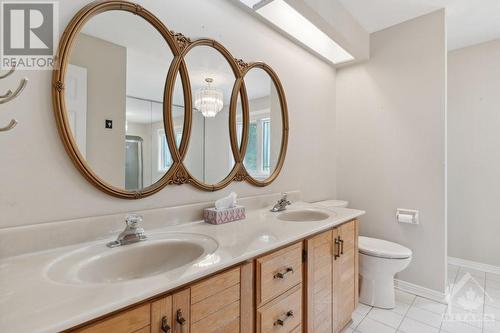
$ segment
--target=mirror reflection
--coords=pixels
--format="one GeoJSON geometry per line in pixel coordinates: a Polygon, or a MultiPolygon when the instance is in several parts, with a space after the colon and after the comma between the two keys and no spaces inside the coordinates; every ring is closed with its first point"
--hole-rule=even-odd
{"type": "MultiPolygon", "coordinates": [[[[283,130],[282,125],[282,113],[279,95],[274,82],[267,72],[259,67],[256,67],[249,70],[244,79],[247,91],[249,102],[249,108],[250,118],[248,143],[244,161],[244,165],[247,171],[254,179],[262,181],[268,179],[272,174],[277,166],[281,150],[283,130]]],[[[242,119],[238,121],[237,127],[241,133],[242,119]]]]}
{"type": "MultiPolygon", "coordinates": [[[[163,96],[166,77],[173,57],[171,50],[161,34],[148,22],[139,16],[123,11],[107,11],[91,18],[84,26],[73,43],[65,79],[65,97],[68,119],[74,139],[80,152],[96,175],[106,182],[118,188],[134,191],[143,189],[157,182],[170,168],[172,161],[166,140],[163,122],[163,96]]],[[[173,110],[179,121],[183,121],[183,109],[181,105],[173,110]]],[[[179,92],[175,95],[182,95],[182,86],[179,79],[177,85],[179,92]]],[[[182,134],[182,125],[177,129],[180,141],[182,134]]]]}
{"type": "Polygon", "coordinates": [[[193,102],[192,119],[192,128],[189,146],[184,160],[184,164],[191,175],[200,182],[210,185],[217,184],[229,175],[235,164],[233,153],[231,147],[229,125],[229,108],[232,91],[235,80],[235,76],[230,65],[221,53],[214,48],[206,46],[196,46],[185,56],[185,60],[189,75],[191,84],[193,102]]]}

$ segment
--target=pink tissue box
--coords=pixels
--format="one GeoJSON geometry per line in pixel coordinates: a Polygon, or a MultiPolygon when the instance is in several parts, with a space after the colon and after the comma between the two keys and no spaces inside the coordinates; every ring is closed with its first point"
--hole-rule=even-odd
{"type": "Polygon", "coordinates": [[[204,213],[203,215],[205,222],[216,225],[218,225],[235,221],[245,219],[246,217],[246,212],[245,207],[241,206],[234,206],[236,207],[219,210],[215,208],[208,208],[204,209],[204,213]]]}

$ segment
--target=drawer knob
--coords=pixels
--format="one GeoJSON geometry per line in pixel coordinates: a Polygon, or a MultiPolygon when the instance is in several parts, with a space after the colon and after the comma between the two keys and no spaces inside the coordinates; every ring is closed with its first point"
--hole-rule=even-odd
{"type": "Polygon", "coordinates": [[[294,314],[292,310],[289,311],[283,315],[278,319],[274,322],[274,326],[284,326],[286,321],[291,318],[293,318],[294,314]]]}
{"type": "Polygon", "coordinates": [[[171,333],[171,328],[168,324],[168,320],[166,316],[165,316],[162,318],[161,327],[162,332],[167,333],[171,333]]]}
{"type": "Polygon", "coordinates": [[[292,267],[289,267],[284,270],[275,274],[274,277],[274,279],[283,279],[285,278],[287,274],[291,273],[295,272],[294,271],[292,267]]]}
{"type": "Polygon", "coordinates": [[[176,315],[176,319],[177,323],[178,323],[182,326],[186,323],[186,319],[184,318],[181,310],[179,310],[181,309],[177,310],[176,315]]]}

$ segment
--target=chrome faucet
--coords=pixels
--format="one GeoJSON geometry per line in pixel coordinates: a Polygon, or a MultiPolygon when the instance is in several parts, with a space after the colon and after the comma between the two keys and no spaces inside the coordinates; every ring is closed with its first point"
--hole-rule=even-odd
{"type": "Polygon", "coordinates": [[[121,232],[118,236],[117,240],[107,243],[107,246],[110,248],[126,245],[146,240],[148,236],[146,236],[143,228],[139,226],[143,219],[141,215],[135,214],[129,214],[126,218],[125,223],[126,221],[126,226],[125,230],[121,232]]]}
{"type": "Polygon", "coordinates": [[[287,205],[291,205],[291,203],[287,198],[287,193],[283,193],[282,197],[278,201],[271,210],[271,212],[278,212],[286,210],[287,205]]]}

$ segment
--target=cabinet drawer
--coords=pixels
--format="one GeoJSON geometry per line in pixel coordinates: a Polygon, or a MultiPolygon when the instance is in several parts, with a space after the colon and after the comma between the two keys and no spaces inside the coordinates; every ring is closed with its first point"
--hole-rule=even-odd
{"type": "Polygon", "coordinates": [[[233,286],[240,283],[240,268],[238,267],[219,274],[196,284],[191,287],[191,303],[194,304],[212,296],[216,296],[221,292],[229,287],[233,286]]]}
{"type": "Polygon", "coordinates": [[[261,306],[293,287],[302,282],[302,241],[291,246],[257,259],[256,261],[257,293],[257,307],[261,306]]]}
{"type": "Polygon", "coordinates": [[[238,267],[205,280],[196,284],[191,287],[191,321],[192,319],[191,333],[222,333],[224,332],[239,333],[240,304],[240,268],[238,267]]]}
{"type": "Polygon", "coordinates": [[[191,333],[216,333],[225,332],[238,333],[240,328],[239,326],[240,316],[239,318],[240,310],[240,306],[239,302],[234,302],[226,307],[192,324],[191,333]]]}
{"type": "Polygon", "coordinates": [[[84,328],[76,332],[85,333],[130,333],[138,331],[141,332],[141,329],[143,329],[150,324],[150,305],[147,304],[136,308],[116,315],[106,320],[84,328]]]}
{"type": "Polygon", "coordinates": [[[139,330],[134,332],[135,333],[150,333],[151,331],[151,327],[149,326],[147,326],[139,330]]]}
{"type": "Polygon", "coordinates": [[[298,285],[277,299],[257,310],[257,333],[290,332],[295,332],[298,326],[300,326],[302,317],[302,286],[298,285]]]}

